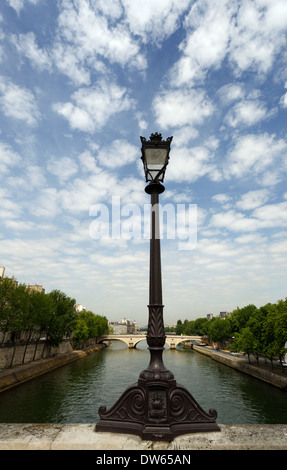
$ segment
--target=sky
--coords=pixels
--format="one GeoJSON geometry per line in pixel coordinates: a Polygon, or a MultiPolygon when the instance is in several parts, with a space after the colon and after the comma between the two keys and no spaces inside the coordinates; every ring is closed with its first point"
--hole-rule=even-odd
{"type": "Polygon", "coordinates": [[[25,284],[41,284],[47,292],[58,288],[88,309],[115,322],[126,317],[144,327],[148,320],[149,240],[146,235],[150,200],[144,189],[146,184],[141,159],[141,136],[148,138],[154,132],[160,132],[164,140],[173,135],[169,163],[165,177],[165,192],[160,196],[162,232],[161,244],[164,321],[167,326],[185,319],[190,320],[252,304],[258,307],[287,298],[287,130],[287,0],[126,0],[0,0],[0,266],[6,266],[5,274],[25,284]]]}

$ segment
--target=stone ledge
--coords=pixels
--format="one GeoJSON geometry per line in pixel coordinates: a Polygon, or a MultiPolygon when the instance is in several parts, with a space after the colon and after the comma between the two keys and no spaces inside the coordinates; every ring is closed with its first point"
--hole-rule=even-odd
{"type": "Polygon", "coordinates": [[[287,425],[220,425],[221,432],[200,433],[188,434],[176,437],[171,443],[163,442],[142,441],[139,437],[126,434],[100,433],[95,432],[95,424],[12,424],[0,424],[0,450],[99,450],[104,451],[115,450],[122,451],[127,450],[132,451],[154,451],[158,450],[173,451],[200,450],[287,450],[287,425]]]}

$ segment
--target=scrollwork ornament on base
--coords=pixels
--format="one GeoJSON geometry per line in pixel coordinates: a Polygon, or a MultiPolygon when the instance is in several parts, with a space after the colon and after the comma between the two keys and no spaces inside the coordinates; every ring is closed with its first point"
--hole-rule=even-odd
{"type": "Polygon", "coordinates": [[[156,383],[153,376],[152,380],[140,378],[138,382],[129,387],[111,409],[107,411],[105,406],[99,409],[100,420],[96,426],[96,432],[107,431],[117,433],[137,434],[141,439],[171,441],[179,435],[197,432],[211,432],[220,431],[220,427],[216,424],[217,412],[212,409],[207,413],[203,410],[186,388],[178,384],[173,380],[158,380],[156,383]]]}

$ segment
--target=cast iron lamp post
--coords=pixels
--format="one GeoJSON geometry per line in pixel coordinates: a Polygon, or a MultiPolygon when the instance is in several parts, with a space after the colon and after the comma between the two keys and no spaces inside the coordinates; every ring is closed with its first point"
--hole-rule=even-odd
{"type": "Polygon", "coordinates": [[[178,435],[197,432],[219,431],[220,429],[216,423],[217,412],[211,408],[208,414],[203,410],[188,391],[176,382],[173,373],[166,369],[163,363],[162,357],[165,341],[163,317],[160,244],[159,229],[159,209],[158,204],[159,196],[165,189],[162,184],[169,159],[171,136],[164,142],[160,133],[151,134],[149,142],[141,136],[142,148],[142,158],[147,184],[145,191],[151,195],[151,223],[150,256],[149,305],[149,317],[147,335],[147,341],[150,353],[150,362],[146,369],[141,372],[137,382],[128,387],[115,404],[108,411],[104,405],[99,410],[100,419],[96,426],[96,431],[103,431],[134,434],[139,435],[142,439],[171,441],[178,435]]]}

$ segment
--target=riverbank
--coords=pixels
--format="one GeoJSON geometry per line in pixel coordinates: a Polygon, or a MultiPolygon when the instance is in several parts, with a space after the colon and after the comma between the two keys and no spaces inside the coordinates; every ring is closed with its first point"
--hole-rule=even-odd
{"type": "Polygon", "coordinates": [[[26,364],[16,366],[11,368],[0,370],[0,392],[1,392],[15,386],[32,379],[38,376],[53,370],[64,365],[72,362],[95,352],[103,349],[107,346],[103,344],[97,344],[96,346],[80,350],[75,350],[69,353],[50,358],[43,359],[26,364]]]}
{"type": "Polygon", "coordinates": [[[285,373],[279,370],[275,370],[270,367],[262,365],[258,366],[257,364],[249,364],[247,359],[244,357],[235,357],[225,353],[218,350],[214,350],[210,347],[193,345],[193,350],[206,355],[217,361],[222,363],[228,366],[250,375],[258,379],[266,382],[283,390],[287,391],[287,370],[285,373]]]}

